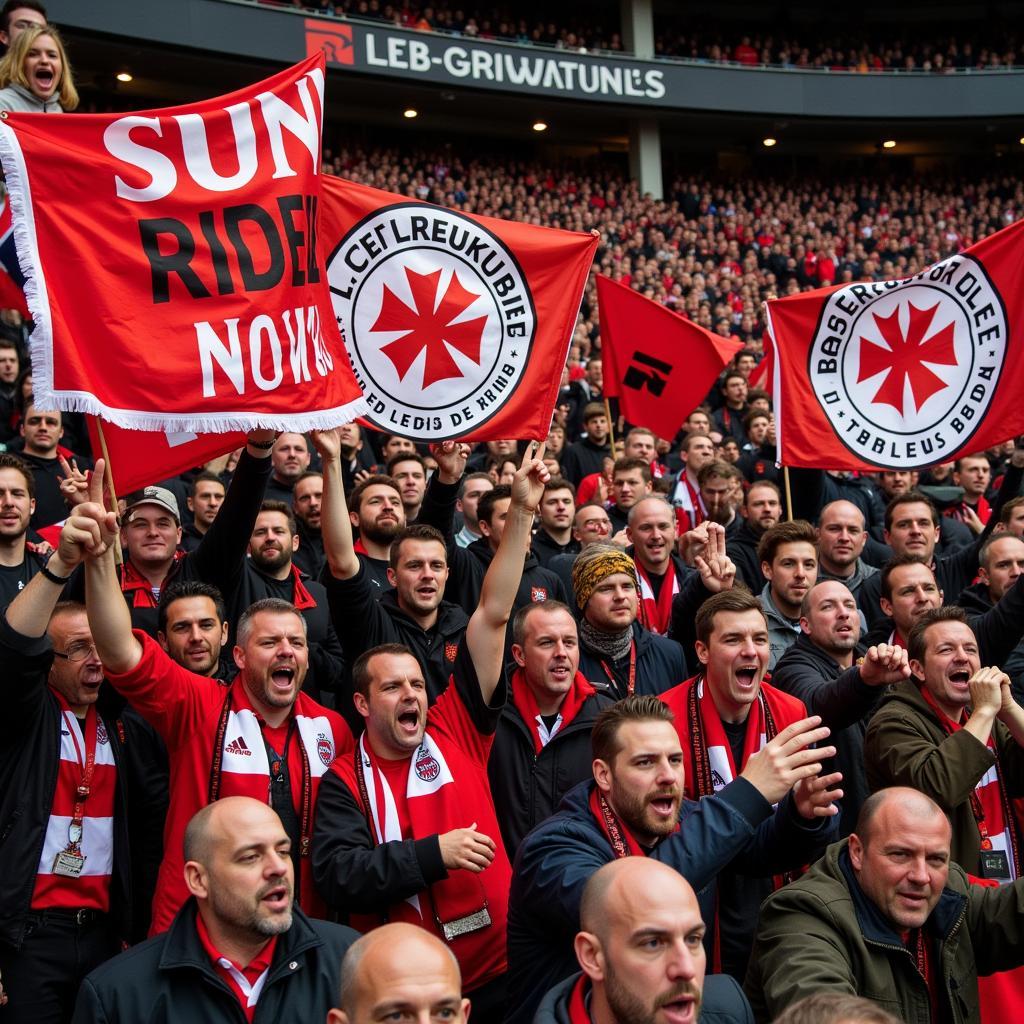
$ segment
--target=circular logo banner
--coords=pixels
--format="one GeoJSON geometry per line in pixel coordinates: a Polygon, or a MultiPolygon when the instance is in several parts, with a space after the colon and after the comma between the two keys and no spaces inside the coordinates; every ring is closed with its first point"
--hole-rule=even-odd
{"type": "Polygon", "coordinates": [[[436,441],[463,435],[484,425],[507,403],[521,382],[536,329],[535,309],[525,277],[512,252],[490,231],[459,212],[414,203],[386,206],[363,219],[349,231],[326,262],[335,313],[356,375],[369,406],[368,420],[380,429],[420,441],[436,441]]]}
{"type": "Polygon", "coordinates": [[[808,373],[815,395],[844,445],[862,460],[882,468],[897,469],[943,461],[968,443],[990,405],[1005,360],[1006,318],[1003,302],[979,262],[962,254],[939,263],[917,276],[903,280],[849,285],[832,293],[825,303],[809,350],[808,373]]]}

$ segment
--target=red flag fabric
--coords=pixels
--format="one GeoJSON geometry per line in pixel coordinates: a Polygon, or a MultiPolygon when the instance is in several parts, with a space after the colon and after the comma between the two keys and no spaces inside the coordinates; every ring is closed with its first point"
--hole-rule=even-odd
{"type": "Polygon", "coordinates": [[[631,423],[648,427],[662,438],[672,439],[690,412],[702,402],[722,370],[743,346],[737,341],[716,335],[630,288],[603,275],[597,275],[601,352],[604,365],[604,395],[618,398],[621,413],[631,423]]]}
{"type": "Polygon", "coordinates": [[[24,280],[18,263],[14,239],[13,221],[9,201],[4,197],[0,206],[0,309],[15,309],[25,318],[29,318],[30,314],[22,287],[24,280]]]}
{"type": "MultiPolygon", "coordinates": [[[[121,497],[141,488],[175,476],[184,471],[203,464],[245,445],[246,433],[232,431],[216,434],[198,434],[187,432],[153,432],[124,429],[105,421],[102,426],[116,493],[121,497]]],[[[99,457],[102,453],[97,418],[87,416],[87,423],[94,456],[99,457]]]]}
{"type": "Polygon", "coordinates": [[[774,349],[774,397],[781,462],[788,466],[837,469],[905,469],[953,460],[959,455],[981,450],[1024,432],[1024,249],[1024,221],[1019,221],[967,249],[903,280],[849,284],[769,301],[765,309],[774,349]]]}
{"type": "Polygon", "coordinates": [[[595,236],[465,214],[343,180],[324,178],[322,242],[334,307],[355,375],[363,387],[368,407],[366,419],[379,429],[420,441],[539,438],[547,435],[563,368],[597,242],[595,236]]]}
{"type": "Polygon", "coordinates": [[[265,427],[298,431],[331,426],[360,414],[365,407],[341,345],[316,239],[321,181],[320,164],[325,64],[321,54],[242,91],[193,105],[131,114],[83,114],[61,117],[4,112],[0,117],[0,153],[10,194],[18,256],[27,279],[26,294],[36,327],[31,340],[34,392],[43,407],[91,413],[131,429],[207,432],[265,427]]]}

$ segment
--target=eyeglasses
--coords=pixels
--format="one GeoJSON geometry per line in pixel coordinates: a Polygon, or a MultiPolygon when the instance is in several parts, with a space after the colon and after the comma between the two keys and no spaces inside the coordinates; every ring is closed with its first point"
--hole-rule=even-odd
{"type": "Polygon", "coordinates": [[[92,653],[97,652],[97,648],[95,643],[88,643],[80,642],[71,645],[66,652],[62,652],[54,650],[54,655],[72,662],[79,662],[83,661],[92,653]]]}

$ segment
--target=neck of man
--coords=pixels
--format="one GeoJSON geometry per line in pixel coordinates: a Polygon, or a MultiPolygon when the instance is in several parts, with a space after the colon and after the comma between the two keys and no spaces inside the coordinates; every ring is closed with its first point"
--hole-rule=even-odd
{"type": "Polygon", "coordinates": [[[644,571],[647,576],[663,577],[666,574],[671,563],[671,555],[666,547],[664,560],[657,562],[652,561],[643,553],[638,548],[634,548],[634,556],[635,560],[644,571]]]}
{"type": "Polygon", "coordinates": [[[686,480],[687,480],[693,489],[695,491],[699,492],[699,486],[696,473],[690,468],[689,464],[687,464],[684,471],[686,480]]]}
{"type": "Polygon", "coordinates": [[[193,522],[193,526],[196,532],[201,536],[205,536],[205,535],[209,528],[208,524],[205,523],[196,518],[193,522]]]}
{"type": "Polygon", "coordinates": [[[365,733],[367,741],[374,755],[379,758],[390,761],[399,761],[411,758],[423,741],[423,733],[421,733],[415,748],[410,750],[395,745],[388,740],[385,735],[370,727],[367,720],[365,733]]]}
{"type": "Polygon", "coordinates": [[[22,532],[16,536],[6,537],[0,537],[0,566],[14,567],[22,564],[25,558],[26,542],[26,533],[22,532]]]}
{"type": "Polygon", "coordinates": [[[844,566],[834,562],[829,558],[823,552],[819,552],[819,563],[821,568],[826,572],[832,576],[848,579],[854,575],[856,566],[856,560],[844,566]]]}
{"type": "Polygon", "coordinates": [[[207,901],[203,900],[198,902],[198,911],[209,935],[211,943],[218,953],[244,968],[254,960],[266,946],[271,938],[253,931],[234,927],[216,917],[210,909],[207,901]]]}
{"type": "Polygon", "coordinates": [[[265,574],[279,581],[284,581],[292,575],[292,562],[289,557],[289,560],[279,567],[273,568],[260,568],[265,574]]]}
{"type": "Polygon", "coordinates": [[[847,669],[853,666],[855,649],[822,648],[828,656],[838,664],[842,668],[847,669]]]}
{"type": "Polygon", "coordinates": [[[248,698],[262,719],[272,728],[276,728],[283,724],[293,712],[294,703],[284,707],[280,707],[267,704],[262,698],[255,694],[247,678],[244,682],[248,698]]]}
{"type": "Polygon", "coordinates": [[[796,621],[799,617],[800,612],[799,605],[795,605],[785,600],[786,599],[772,588],[770,592],[773,601],[776,607],[784,616],[792,621],[796,621]]]}
{"type": "Polygon", "coordinates": [[[400,608],[416,621],[420,628],[427,631],[433,628],[437,621],[439,613],[437,608],[426,611],[406,606],[396,591],[397,602],[400,608]]]}
{"type": "Polygon", "coordinates": [[[571,541],[572,533],[572,527],[568,526],[564,528],[554,528],[546,525],[541,528],[560,546],[565,546],[571,541]]]}
{"type": "Polygon", "coordinates": [[[413,505],[403,504],[403,506],[406,518],[406,523],[411,524],[416,522],[422,503],[417,503],[413,505]]]}
{"type": "Polygon", "coordinates": [[[552,694],[542,685],[526,676],[526,681],[536,701],[538,712],[541,716],[549,716],[558,714],[569,692],[552,694]]]}
{"type": "Polygon", "coordinates": [[[739,724],[745,722],[750,714],[751,704],[738,704],[730,700],[726,694],[706,675],[705,680],[713,702],[721,720],[726,723],[733,724],[739,724]]]}
{"type": "Polygon", "coordinates": [[[132,565],[141,576],[153,587],[161,588],[173,563],[173,558],[157,563],[147,563],[141,564],[132,558],[132,565]]]}
{"type": "Polygon", "coordinates": [[[966,709],[964,705],[954,705],[942,700],[928,689],[935,704],[944,716],[954,723],[960,724],[963,720],[966,709]]]}

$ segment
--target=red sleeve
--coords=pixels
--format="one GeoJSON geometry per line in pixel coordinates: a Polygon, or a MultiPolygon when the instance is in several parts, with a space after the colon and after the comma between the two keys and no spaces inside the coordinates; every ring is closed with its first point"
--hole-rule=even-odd
{"type": "Polygon", "coordinates": [[[113,686],[158,732],[170,749],[175,749],[191,738],[197,725],[214,708],[218,712],[226,696],[226,690],[215,680],[192,673],[173,661],[152,637],[140,630],[133,630],[133,634],[142,646],[142,656],[134,668],[124,673],[107,672],[106,677],[113,686]]]}
{"type": "Polygon", "coordinates": [[[475,669],[466,644],[461,642],[448,686],[428,712],[427,728],[436,736],[444,739],[456,746],[482,767],[486,767],[498,722],[504,706],[506,684],[503,677],[497,688],[491,706],[484,704],[475,669]]]}

